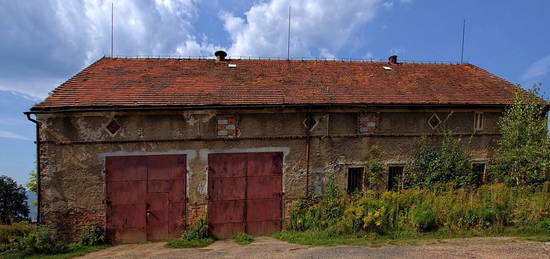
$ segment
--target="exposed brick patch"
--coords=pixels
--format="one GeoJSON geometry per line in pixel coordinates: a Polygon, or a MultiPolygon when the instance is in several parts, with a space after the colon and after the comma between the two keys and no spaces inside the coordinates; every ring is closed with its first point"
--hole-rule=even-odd
{"type": "Polygon", "coordinates": [[[379,117],[377,113],[360,113],[358,117],[358,129],[359,133],[366,134],[371,134],[375,133],[378,127],[379,117]]]}
{"type": "Polygon", "coordinates": [[[233,115],[218,115],[217,117],[216,115],[217,132],[217,136],[222,137],[236,137],[238,132],[237,123],[236,117],[233,115]]]}

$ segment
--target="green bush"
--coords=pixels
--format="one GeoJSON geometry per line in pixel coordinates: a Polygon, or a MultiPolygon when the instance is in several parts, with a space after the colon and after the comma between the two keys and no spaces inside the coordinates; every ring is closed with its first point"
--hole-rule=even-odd
{"type": "Polygon", "coordinates": [[[17,222],[19,223],[15,223],[8,225],[0,225],[0,244],[2,245],[6,245],[11,243],[19,239],[33,231],[35,228],[34,226],[26,222],[17,222]]]}
{"type": "Polygon", "coordinates": [[[426,137],[421,137],[413,155],[407,162],[409,168],[408,173],[404,175],[404,184],[405,188],[431,188],[439,184],[451,184],[455,189],[477,184],[477,177],[471,169],[470,160],[470,153],[462,149],[462,141],[459,137],[454,137],[452,131],[447,131],[441,142],[442,143],[434,143],[426,137]]]}
{"type": "Polygon", "coordinates": [[[251,243],[254,241],[254,237],[251,235],[242,232],[238,232],[240,233],[235,234],[233,238],[235,242],[241,245],[246,245],[251,243]]]}
{"type": "Polygon", "coordinates": [[[104,232],[102,228],[98,226],[91,226],[86,228],[81,232],[79,240],[79,244],[83,246],[93,246],[105,244],[105,239],[104,232]]]}
{"type": "Polygon", "coordinates": [[[208,229],[207,214],[203,212],[198,218],[196,222],[187,228],[182,232],[181,238],[169,241],[166,245],[166,247],[175,248],[183,248],[200,247],[204,247],[209,245],[215,241],[213,238],[208,236],[208,229]]]}
{"type": "Polygon", "coordinates": [[[290,214],[289,227],[291,229],[299,231],[303,231],[307,229],[314,229],[319,230],[328,228],[334,226],[340,219],[343,215],[345,207],[345,199],[343,199],[342,195],[337,188],[332,177],[331,177],[328,183],[325,197],[321,198],[322,197],[311,196],[298,200],[291,209],[292,213],[290,214]]]}
{"type": "Polygon", "coordinates": [[[13,250],[25,255],[38,254],[54,254],[63,253],[68,251],[68,246],[64,243],[56,240],[52,233],[45,227],[40,226],[36,228],[36,231],[31,232],[13,242],[10,246],[11,250],[13,250]]]}
{"type": "MultiPolygon", "coordinates": [[[[288,230],[295,231],[324,231],[329,235],[335,235],[361,233],[389,233],[397,231],[417,231],[422,232],[441,228],[451,230],[473,230],[496,229],[508,226],[537,226],[550,217],[550,194],[543,191],[538,187],[509,187],[503,184],[483,185],[476,189],[456,189],[452,186],[437,186],[431,189],[410,189],[397,192],[389,192],[377,193],[369,191],[353,196],[336,198],[312,198],[300,200],[290,210],[288,230]],[[338,211],[338,213],[326,213],[324,212],[338,211]]],[[[545,228],[544,224],[538,228],[545,228]]]]}
{"type": "Polygon", "coordinates": [[[422,232],[433,230],[437,228],[436,220],[436,216],[434,212],[430,206],[423,202],[419,202],[421,203],[416,204],[410,208],[408,215],[412,226],[419,231],[422,232]]]}

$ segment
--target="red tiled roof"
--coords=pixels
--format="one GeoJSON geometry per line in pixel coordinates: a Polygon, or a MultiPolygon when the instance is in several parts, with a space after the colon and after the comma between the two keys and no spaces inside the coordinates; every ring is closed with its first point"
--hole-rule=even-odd
{"type": "Polygon", "coordinates": [[[473,65],[467,64],[429,64],[407,63],[391,65],[392,70],[386,70],[382,66],[391,66],[383,62],[304,61],[268,60],[235,60],[223,62],[212,60],[123,58],[102,58],[54,90],[47,99],[33,107],[32,111],[67,108],[121,107],[166,106],[182,107],[193,106],[260,105],[355,104],[380,105],[400,104],[405,105],[502,105],[511,103],[516,86],[473,65]],[[236,64],[236,68],[230,68],[227,64],[236,64]]]}

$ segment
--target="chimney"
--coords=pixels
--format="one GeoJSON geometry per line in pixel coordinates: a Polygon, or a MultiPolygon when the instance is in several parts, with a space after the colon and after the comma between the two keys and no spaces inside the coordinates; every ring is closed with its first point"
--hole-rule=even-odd
{"type": "Polygon", "coordinates": [[[393,55],[388,58],[388,63],[391,64],[398,64],[397,61],[397,55],[393,55]]]}
{"type": "Polygon", "coordinates": [[[222,50],[219,50],[214,53],[214,54],[216,58],[216,61],[223,61],[227,60],[224,58],[228,55],[227,54],[226,52],[222,50]]]}

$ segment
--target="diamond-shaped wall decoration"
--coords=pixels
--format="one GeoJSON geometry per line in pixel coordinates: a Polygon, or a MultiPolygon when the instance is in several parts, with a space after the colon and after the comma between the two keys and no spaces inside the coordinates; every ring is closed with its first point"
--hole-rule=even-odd
{"type": "Polygon", "coordinates": [[[106,127],[107,131],[112,135],[116,134],[119,130],[121,127],[119,123],[115,120],[113,119],[106,127]]]}
{"type": "Polygon", "coordinates": [[[304,120],[303,123],[304,127],[309,131],[310,131],[316,126],[317,122],[317,120],[310,114],[308,114],[304,120]]]}
{"type": "Polygon", "coordinates": [[[439,117],[434,113],[430,118],[428,121],[428,123],[432,129],[434,129],[438,127],[440,125],[441,121],[439,117]]]}

